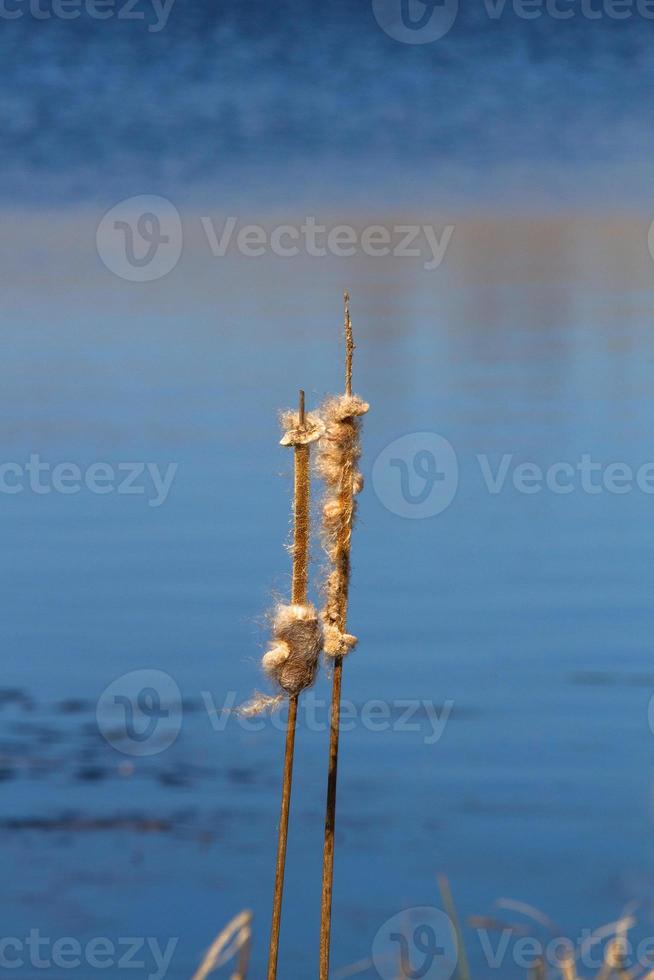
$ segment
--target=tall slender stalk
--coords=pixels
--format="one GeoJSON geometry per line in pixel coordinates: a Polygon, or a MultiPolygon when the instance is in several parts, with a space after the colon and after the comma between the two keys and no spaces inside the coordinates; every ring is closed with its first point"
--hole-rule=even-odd
{"type": "MultiPolygon", "coordinates": [[[[276,869],[272,909],[272,917],[267,976],[268,980],[276,980],[287,845],[298,703],[298,693],[289,697],[278,839],[276,869]]],[[[292,603],[304,604],[307,600],[310,524],[310,453],[309,444],[296,444],[294,446],[294,494],[293,509],[294,521],[293,544],[292,603]]],[[[305,424],[305,391],[299,391],[299,428],[303,428],[305,424]]]]}
{"type": "Polygon", "coordinates": [[[272,916],[267,975],[268,980],[276,980],[277,970],[283,893],[291,796],[298,697],[294,696],[289,699],[281,802],[275,880],[272,910],[272,916]]]}
{"type": "MultiPolygon", "coordinates": [[[[334,442],[342,440],[346,450],[336,455],[340,472],[333,475],[331,481],[334,491],[334,475],[338,481],[338,488],[331,505],[336,516],[325,519],[331,523],[326,535],[332,539],[328,550],[333,568],[328,585],[328,609],[324,617],[344,645],[334,656],[330,720],[326,809],[323,858],[319,960],[319,980],[328,980],[330,952],[334,866],[337,782],[339,747],[343,654],[357,641],[346,632],[349,593],[351,532],[354,518],[354,495],[357,491],[355,465],[358,454],[358,421],[355,416],[366,411],[368,406],[352,397],[352,361],[355,348],[349,306],[349,293],[344,293],[345,360],[345,394],[335,415],[334,442]]],[[[328,460],[325,468],[330,471],[332,463],[328,460]]],[[[330,437],[330,428],[328,424],[326,439],[330,437]]]]}
{"type": "Polygon", "coordinates": [[[333,885],[337,779],[339,744],[342,673],[342,657],[337,657],[334,662],[330,721],[330,736],[328,762],[327,795],[323,857],[320,940],[319,980],[328,980],[329,971],[333,885]]]}

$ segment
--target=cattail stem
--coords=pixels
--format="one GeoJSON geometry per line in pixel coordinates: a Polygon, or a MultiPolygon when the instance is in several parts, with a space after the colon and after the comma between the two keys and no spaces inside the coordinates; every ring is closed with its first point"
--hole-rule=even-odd
{"type": "MultiPolygon", "coordinates": [[[[328,764],[327,791],[323,860],[320,942],[320,980],[328,980],[330,955],[336,813],[338,758],[339,752],[341,699],[343,664],[343,656],[334,657],[330,719],[330,734],[328,764]]],[[[346,535],[333,561],[346,587],[341,591],[342,599],[340,607],[338,626],[342,633],[346,632],[347,607],[350,566],[350,552],[349,535],[346,535]]],[[[346,511],[351,508],[351,499],[352,493],[350,480],[348,489],[341,488],[341,503],[346,511]],[[349,500],[344,499],[347,495],[351,496],[349,500]]],[[[351,361],[349,361],[349,378],[351,383],[351,361]]]]}
{"type": "Polygon", "coordinates": [[[277,856],[268,965],[268,980],[276,980],[278,959],[282,904],[285,870],[291,795],[298,697],[294,696],[289,699],[281,802],[277,856]]]}
{"type": "MultiPolygon", "coordinates": [[[[280,814],[275,881],[273,898],[272,917],[267,976],[268,980],[276,980],[279,949],[279,943],[292,784],[295,739],[298,703],[298,694],[289,697],[280,814]]],[[[310,524],[310,450],[308,444],[295,444],[294,449],[294,497],[293,508],[294,522],[293,543],[292,602],[300,604],[307,602],[310,524]]],[[[299,391],[299,427],[305,427],[305,391],[299,391]]]]}
{"type": "Polygon", "coordinates": [[[330,952],[334,861],[337,780],[339,745],[342,674],[343,657],[336,657],[333,670],[328,768],[327,793],[323,860],[319,962],[319,980],[328,980],[330,952]]]}
{"type": "MultiPolygon", "coordinates": [[[[333,665],[326,809],[323,857],[319,958],[319,980],[328,980],[330,955],[336,814],[337,781],[339,746],[343,656],[335,656],[333,665]]],[[[352,465],[350,459],[343,462],[338,496],[339,510],[343,516],[332,556],[334,571],[337,577],[336,591],[339,597],[336,624],[341,634],[346,635],[350,571],[350,548],[352,527],[354,515],[354,495],[352,465]]],[[[355,347],[349,305],[349,294],[346,290],[344,294],[345,373],[345,396],[352,398],[352,362],[355,347]]]]}

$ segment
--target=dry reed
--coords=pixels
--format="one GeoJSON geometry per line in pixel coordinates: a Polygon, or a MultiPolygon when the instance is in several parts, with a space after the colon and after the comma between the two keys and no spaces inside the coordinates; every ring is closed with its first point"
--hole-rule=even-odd
{"type": "MultiPolygon", "coordinates": [[[[319,980],[329,980],[337,780],[343,659],[356,646],[356,637],[346,631],[349,600],[351,539],[356,513],[356,496],[364,485],[357,467],[360,454],[360,423],[369,406],[352,393],[353,333],[347,291],[344,296],[345,346],[345,394],[327,400],[319,415],[305,413],[304,392],[300,392],[299,411],[283,413],[282,422],[285,432],[280,444],[294,447],[293,543],[291,549],[293,563],[291,605],[278,604],[273,617],[273,642],[261,661],[264,671],[279,688],[274,696],[258,694],[242,711],[253,715],[289,700],[267,979],[276,980],[286,853],[287,848],[298,697],[315,680],[320,650],[333,662],[326,810],[323,858],[319,960],[319,980]],[[319,615],[307,599],[310,532],[310,443],[319,440],[317,468],[326,488],[322,511],[322,536],[330,567],[325,586],[325,602],[319,615]]],[[[624,915],[620,920],[596,930],[575,953],[572,947],[554,965],[562,980],[579,980],[576,960],[583,955],[585,945],[608,937],[604,961],[594,980],[654,980],[654,969],[626,967],[626,933],[633,924],[631,916],[624,915]]],[[[192,980],[203,980],[238,954],[238,965],[230,980],[246,980],[251,951],[252,913],[246,910],[235,917],[215,939],[192,980]]],[[[453,924],[458,948],[457,980],[472,980],[459,922],[447,879],[439,876],[442,903],[453,924]]],[[[498,904],[528,916],[551,931],[554,924],[530,905],[503,900],[498,904]]],[[[335,976],[343,979],[365,972],[373,963],[368,957],[340,970],[335,976]]],[[[545,957],[540,955],[528,972],[530,980],[545,980],[550,975],[545,957]]],[[[399,965],[401,977],[413,976],[411,965],[403,956],[399,965]]],[[[472,921],[498,924],[497,920],[477,918],[472,921]]]]}
{"type": "MultiPolygon", "coordinates": [[[[635,917],[625,912],[619,919],[596,929],[582,940],[576,948],[571,941],[565,940],[566,949],[553,962],[549,962],[542,952],[528,971],[529,980],[545,980],[549,977],[559,977],[563,980],[581,980],[576,961],[584,963],[593,947],[599,942],[606,941],[602,965],[591,980],[654,980],[654,970],[640,963],[629,968],[627,964],[627,952],[629,948],[627,933],[635,924],[635,917]]],[[[545,928],[558,942],[562,943],[562,933],[552,921],[532,906],[525,903],[502,899],[497,904],[525,915],[539,926],[545,928]]],[[[504,922],[476,916],[469,919],[469,925],[478,925],[482,922],[494,928],[509,929],[512,933],[529,934],[521,924],[504,922]]],[[[455,921],[455,931],[459,932],[455,921]]]]}
{"type": "Polygon", "coordinates": [[[250,956],[252,931],[251,926],[253,916],[250,911],[245,910],[232,919],[216,938],[207,952],[199,968],[193,976],[192,980],[204,980],[213,972],[239,954],[239,958],[236,972],[232,976],[231,980],[246,980],[250,956]]]}
{"type": "Polygon", "coordinates": [[[356,509],[355,496],[362,488],[363,482],[358,470],[360,417],[368,410],[368,405],[352,394],[352,361],[355,347],[349,308],[349,294],[344,295],[344,317],[346,353],[345,364],[345,394],[339,398],[330,399],[323,408],[325,431],[319,442],[318,471],[326,486],[326,494],[323,506],[323,534],[325,549],[331,565],[325,588],[325,603],[322,612],[326,655],[333,658],[332,696],[331,701],[326,810],[323,858],[319,960],[319,980],[328,980],[331,935],[337,779],[343,658],[356,645],[356,638],[347,632],[347,616],[349,599],[351,538],[356,509]]]}
{"type": "MultiPolygon", "coordinates": [[[[619,919],[595,930],[575,949],[571,942],[569,951],[562,953],[555,963],[548,963],[544,955],[538,956],[528,971],[528,980],[545,980],[549,977],[559,977],[563,980],[581,980],[576,964],[577,958],[584,959],[591,946],[597,942],[607,940],[603,964],[592,980],[654,980],[654,970],[644,965],[635,966],[630,969],[626,966],[627,932],[636,924],[632,915],[624,915],[619,919]]],[[[235,972],[231,974],[230,980],[247,980],[252,943],[252,912],[243,911],[227,924],[213,942],[192,980],[203,980],[238,955],[238,961],[235,972]]],[[[463,980],[471,976],[456,909],[447,879],[439,875],[442,906],[452,921],[457,940],[458,961],[456,971],[456,980],[463,980]]],[[[467,924],[505,930],[522,935],[529,935],[523,924],[506,922],[486,916],[471,916],[467,924]]],[[[367,972],[376,965],[369,957],[338,969],[331,980],[344,980],[367,972]]],[[[523,903],[502,901],[502,904],[520,911],[551,933],[553,923],[535,909],[523,903]]],[[[415,975],[410,962],[400,961],[398,980],[415,975]]]]}
{"type": "Polygon", "coordinates": [[[274,889],[273,896],[267,976],[269,980],[276,980],[291,797],[298,701],[299,694],[314,682],[322,644],[322,630],[317,611],[307,600],[310,534],[310,446],[323,432],[322,422],[316,415],[305,413],[305,395],[300,391],[298,413],[286,412],[281,416],[285,432],[280,444],[294,447],[294,477],[291,605],[278,604],[274,612],[272,643],[262,659],[263,670],[278,688],[274,696],[258,694],[242,711],[248,715],[257,714],[266,709],[278,707],[284,699],[288,699],[288,708],[274,889]]]}
{"type": "Polygon", "coordinates": [[[314,682],[323,643],[322,630],[317,611],[307,600],[310,530],[310,444],[318,439],[324,430],[321,420],[313,413],[305,413],[304,392],[300,391],[299,412],[283,412],[281,419],[285,432],[280,445],[294,447],[293,541],[290,551],[292,556],[292,584],[290,604],[278,603],[272,615],[272,641],[262,660],[263,671],[277,688],[275,695],[257,693],[251,701],[239,710],[247,716],[278,707],[288,698],[290,711],[294,699],[314,682]]]}
{"type": "Polygon", "coordinates": [[[462,933],[455,904],[447,877],[441,874],[438,877],[439,888],[444,909],[449,918],[452,923],[456,936],[457,950],[457,980],[471,980],[470,970],[462,933]]]}

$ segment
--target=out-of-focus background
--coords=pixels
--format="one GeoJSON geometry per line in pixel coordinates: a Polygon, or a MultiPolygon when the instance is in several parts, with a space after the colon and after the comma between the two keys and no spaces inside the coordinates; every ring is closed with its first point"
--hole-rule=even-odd
{"type": "MultiPolygon", "coordinates": [[[[516,919],[494,902],[507,897],[542,909],[574,942],[637,902],[640,938],[653,932],[652,762],[654,491],[651,193],[654,12],[644,3],[509,3],[336,2],[106,3],[7,0],[0,13],[2,155],[1,568],[0,843],[3,870],[1,975],[121,978],[130,967],[127,936],[140,940],[128,976],[190,978],[212,938],[241,907],[255,911],[252,977],[264,976],[283,742],[280,719],[246,725],[227,711],[262,684],[257,667],[266,638],[265,610],[289,588],[288,536],[292,457],[278,445],[277,412],[305,388],[311,406],[342,386],[341,293],[349,287],[356,338],[355,387],[369,402],[362,466],[366,479],[354,544],[351,627],[361,639],[343,674],[349,722],[342,738],[334,909],[333,974],[356,962],[362,977],[387,977],[388,921],[414,907],[441,907],[435,875],[447,874],[461,915],[516,919]]],[[[326,756],[327,677],[323,673],[300,715],[279,980],[315,977],[326,756]]],[[[474,976],[525,976],[512,939],[492,961],[505,933],[464,927],[474,976]]]]}

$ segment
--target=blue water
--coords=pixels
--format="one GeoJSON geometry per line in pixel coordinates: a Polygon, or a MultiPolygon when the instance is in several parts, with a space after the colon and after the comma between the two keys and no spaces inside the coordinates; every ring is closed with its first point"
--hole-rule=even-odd
{"type": "MultiPolygon", "coordinates": [[[[176,462],[178,472],[165,504],[150,508],[147,495],[2,494],[3,689],[19,689],[1,703],[3,906],[4,935],[23,937],[34,927],[52,939],[137,936],[179,940],[167,976],[187,979],[221,925],[244,906],[255,910],[254,978],[264,971],[283,735],[278,728],[247,732],[233,719],[217,731],[206,708],[245,700],[257,684],[266,607],[288,588],[290,454],[279,446],[276,413],[304,385],[311,405],[341,384],[339,287],[349,277],[357,336],[356,387],[373,406],[365,421],[363,467],[367,479],[355,539],[351,623],[361,642],[345,669],[344,694],[359,710],[369,700],[415,699],[453,705],[441,738],[434,742],[424,714],[417,731],[373,731],[359,723],[343,735],[334,911],[334,970],[369,957],[374,936],[388,918],[409,907],[440,904],[435,875],[448,874],[462,916],[492,913],[496,898],[513,897],[541,908],[571,937],[615,918],[627,901],[638,900],[641,933],[652,928],[652,736],[647,709],[654,687],[650,645],[653,534],[647,494],[519,494],[511,484],[494,496],[486,490],[475,455],[487,453],[494,471],[504,453],[545,467],[590,453],[595,461],[639,466],[651,459],[651,294],[632,280],[609,282],[601,270],[570,278],[515,228],[496,257],[463,221],[457,228],[462,248],[435,275],[398,261],[228,258],[216,261],[191,251],[173,274],[157,283],[128,285],[95,262],[82,262],[90,216],[79,216],[77,236],[59,229],[66,247],[44,252],[51,279],[15,254],[3,316],[3,459],[23,463],[32,452],[48,462],[176,462]],[[94,709],[105,687],[121,674],[145,667],[170,673],[185,699],[181,734],[169,749],[145,758],[124,755],[99,734],[94,709]],[[372,480],[372,463],[389,441],[425,430],[447,437],[459,457],[459,489],[451,505],[438,516],[416,521],[392,513],[399,486],[372,480]]],[[[282,950],[284,980],[314,976],[327,733],[309,729],[303,714],[299,731],[282,950]]],[[[614,265],[621,254],[637,269],[638,226],[632,239],[597,229],[569,255],[571,269],[600,241],[614,265]]],[[[478,977],[490,975],[475,930],[468,930],[469,954],[478,977]]],[[[330,688],[323,673],[314,694],[324,702],[330,688]]],[[[507,959],[501,976],[525,975],[507,959]]]]}
{"type": "Polygon", "coordinates": [[[77,20],[46,19],[52,4],[41,0],[42,20],[29,16],[26,3],[7,3],[24,16],[3,23],[0,41],[3,76],[0,116],[3,138],[0,185],[4,199],[15,202],[16,195],[41,202],[62,198],[107,198],[134,193],[194,194],[202,186],[219,198],[238,201],[303,194],[315,200],[316,195],[433,200],[452,193],[479,198],[490,185],[496,197],[555,195],[570,201],[589,194],[588,179],[576,180],[579,166],[593,171],[592,186],[618,197],[648,190],[651,151],[652,21],[643,17],[634,3],[619,20],[606,13],[609,0],[558,4],[575,15],[562,21],[542,12],[536,20],[519,17],[511,5],[479,0],[462,5],[451,31],[432,44],[401,44],[379,28],[370,3],[336,2],[307,4],[296,0],[202,3],[175,0],[166,17],[144,0],[125,12],[125,0],[118,0],[109,19],[95,20],[86,4],[77,20]],[[583,13],[586,8],[605,13],[593,20],[583,13]]]}
{"type": "MultiPolygon", "coordinates": [[[[0,461],[23,467],[33,453],[47,464],[177,467],[162,506],[142,474],[143,493],[0,493],[3,673],[0,682],[0,824],[2,937],[23,942],[33,929],[54,940],[137,937],[176,943],[167,978],[187,980],[224,922],[246,906],[255,912],[251,980],[264,976],[283,741],[279,724],[252,731],[216,710],[251,696],[266,635],[265,612],[289,588],[288,539],[292,459],[278,444],[277,412],[305,388],[310,406],[341,386],[340,294],[351,288],[357,343],[355,387],[372,405],[364,426],[364,490],[354,544],[351,626],[361,642],[345,667],[344,694],[357,718],[371,700],[390,705],[393,731],[355,722],[342,738],[334,911],[333,972],[362,960],[361,977],[374,977],[373,938],[391,917],[415,906],[441,906],[436,874],[450,879],[475,976],[524,977],[511,956],[491,971],[469,915],[521,918],[494,905],[506,896],[539,907],[571,938],[616,918],[627,902],[638,901],[639,937],[652,931],[652,731],[649,723],[654,537],[649,493],[519,493],[511,479],[520,463],[624,463],[636,470],[653,459],[650,219],[652,23],[643,17],[525,21],[509,10],[492,20],[481,3],[467,5],[448,34],[430,45],[401,44],[383,33],[367,3],[176,3],[162,31],[144,21],[3,19],[0,184],[3,203],[0,461]],[[442,266],[431,272],[409,259],[211,256],[198,219],[229,215],[271,227],[281,221],[454,224],[453,242],[442,266]],[[105,209],[129,194],[167,195],[181,211],[185,240],[180,264],[160,281],[130,283],[111,274],[96,252],[96,229],[105,209]],[[95,713],[108,684],[136,670],[164,671],[179,688],[182,707],[177,741],[153,755],[129,755],[95,713]],[[458,492],[442,514],[407,519],[397,466],[375,481],[372,464],[392,441],[413,433],[407,467],[423,445],[419,433],[438,433],[452,444],[459,469],[458,492]],[[402,700],[427,702],[445,722],[439,739],[422,709],[417,730],[401,731],[402,700]],[[510,455],[508,482],[496,495],[485,486],[479,455],[495,470],[510,455]]],[[[325,705],[330,685],[323,671],[312,696],[318,722],[300,714],[279,980],[315,977],[326,754],[325,705]]],[[[0,976],[95,976],[96,968],[41,968],[24,959],[19,972],[0,959],[0,976]]],[[[100,972],[113,980],[126,974],[115,960],[100,972]]],[[[152,957],[130,976],[154,976],[152,957]]]]}

